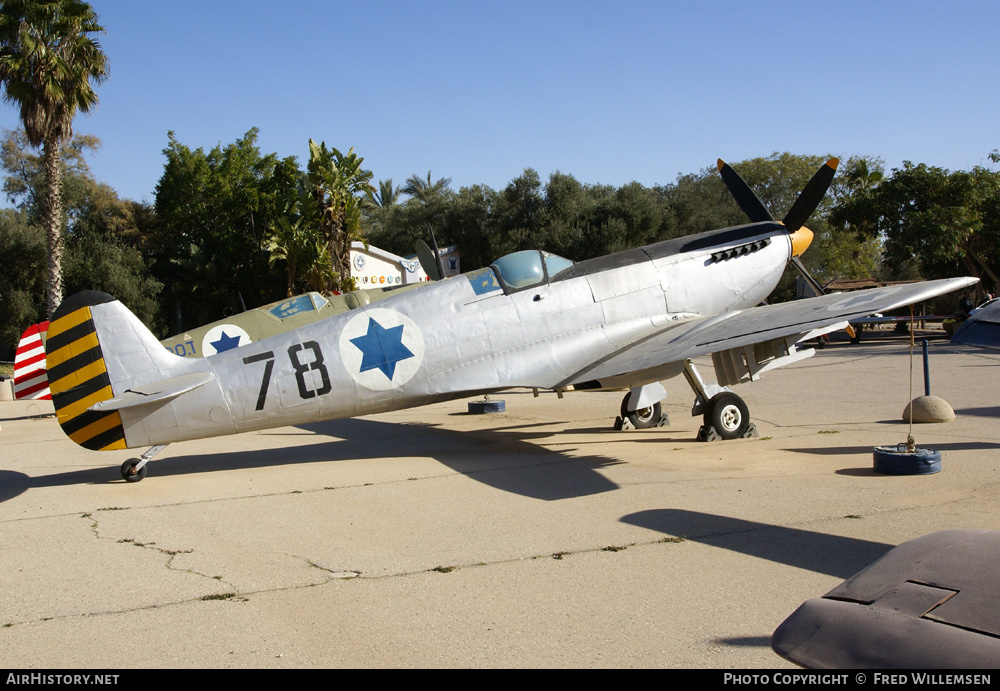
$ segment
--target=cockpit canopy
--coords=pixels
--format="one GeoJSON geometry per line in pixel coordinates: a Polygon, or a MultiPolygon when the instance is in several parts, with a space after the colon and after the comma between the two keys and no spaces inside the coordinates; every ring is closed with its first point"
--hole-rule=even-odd
{"type": "Polygon", "coordinates": [[[495,261],[491,266],[496,273],[505,293],[509,294],[546,283],[556,277],[559,273],[572,267],[574,263],[562,257],[547,252],[536,250],[525,250],[506,255],[495,261]]]}

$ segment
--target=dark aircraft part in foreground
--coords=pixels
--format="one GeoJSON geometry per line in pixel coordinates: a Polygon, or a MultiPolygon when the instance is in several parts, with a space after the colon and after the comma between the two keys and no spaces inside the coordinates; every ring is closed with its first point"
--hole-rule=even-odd
{"type": "Polygon", "coordinates": [[[771,647],[783,657],[805,668],[995,668],[1000,658],[1000,531],[953,530],[931,534],[906,542],[819,599],[808,600],[775,630],[771,647]]]}

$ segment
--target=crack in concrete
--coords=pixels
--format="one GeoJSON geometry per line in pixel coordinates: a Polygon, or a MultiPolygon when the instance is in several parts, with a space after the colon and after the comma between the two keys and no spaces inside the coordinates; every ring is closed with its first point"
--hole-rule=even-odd
{"type": "MultiPolygon", "coordinates": [[[[208,594],[198,597],[159,603],[129,609],[97,611],[58,616],[46,617],[18,622],[8,622],[0,626],[4,628],[35,623],[105,615],[117,615],[206,601],[248,602],[251,596],[316,587],[336,581],[357,580],[378,580],[413,576],[428,573],[449,573],[463,569],[491,566],[550,558],[559,560],[567,556],[600,552],[617,552],[631,547],[684,542],[684,538],[664,537],[642,542],[635,542],[624,545],[597,547],[539,555],[498,560],[491,562],[478,562],[462,565],[440,566],[375,576],[364,576],[361,571],[346,569],[337,571],[320,565],[304,557],[289,554],[285,556],[302,559],[305,563],[330,575],[326,580],[313,583],[283,586],[241,592],[237,590],[208,594]]],[[[166,550],[155,546],[155,543],[140,543],[128,538],[115,541],[122,544],[129,544],[171,555],[190,553],[194,550],[166,550]]],[[[91,519],[96,538],[109,540],[97,534],[97,523],[89,513],[81,516],[91,519]]],[[[190,570],[184,571],[204,576],[190,570]]],[[[215,580],[222,580],[218,577],[209,577],[215,580]]]]}
{"type": "MultiPolygon", "coordinates": [[[[233,585],[224,581],[221,576],[211,576],[194,570],[190,568],[181,568],[174,566],[174,560],[179,555],[194,553],[195,549],[168,549],[157,546],[155,542],[142,543],[132,538],[124,538],[118,539],[102,536],[97,519],[90,513],[85,513],[80,516],[85,519],[90,519],[91,523],[90,528],[96,539],[101,540],[114,540],[118,544],[130,544],[137,547],[154,551],[168,557],[164,565],[169,570],[181,573],[187,573],[222,583],[229,587],[233,587],[233,585]]],[[[120,507],[101,508],[96,511],[121,510],[128,510],[120,507]]]]}

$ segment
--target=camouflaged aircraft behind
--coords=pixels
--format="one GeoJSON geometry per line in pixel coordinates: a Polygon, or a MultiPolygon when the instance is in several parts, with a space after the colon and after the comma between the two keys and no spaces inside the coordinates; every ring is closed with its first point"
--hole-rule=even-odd
{"type": "Polygon", "coordinates": [[[183,357],[204,357],[238,347],[332,316],[376,302],[393,294],[419,287],[418,283],[404,286],[360,290],[348,293],[323,295],[317,292],[309,292],[232,315],[222,320],[191,330],[186,331],[161,341],[164,347],[183,357]]]}
{"type": "Polygon", "coordinates": [[[777,222],[735,172],[719,160],[720,172],[751,223],[670,240],[578,263],[538,250],[515,252],[482,269],[434,283],[201,360],[181,357],[166,350],[134,315],[112,296],[97,292],[78,293],[64,301],[51,320],[46,348],[54,406],[62,428],[76,443],[93,450],[151,447],[120,467],[123,478],[134,483],[146,474],[148,460],[169,443],[412,407],[519,387],[554,390],[628,389],[621,412],[636,427],[657,425],[665,392],[661,381],[683,373],[697,396],[691,413],[704,415],[705,427],[723,439],[744,436],[750,424],[746,404],[727,387],[756,378],[763,371],[809,357],[814,351],[797,349],[798,343],[869,314],[920,301],[973,284],[975,278],[959,278],[881,288],[755,307],[771,293],[788,263],[795,263],[813,237],[804,225],[831,183],[838,161],[831,158],[811,180],[782,222],[777,222]],[[690,358],[711,354],[718,384],[705,384],[690,358]]]}

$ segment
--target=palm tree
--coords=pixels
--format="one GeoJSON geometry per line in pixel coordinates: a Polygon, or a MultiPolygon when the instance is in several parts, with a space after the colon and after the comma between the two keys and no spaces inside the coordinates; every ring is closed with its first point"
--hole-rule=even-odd
{"type": "Polygon", "coordinates": [[[409,195],[414,199],[423,204],[428,205],[438,200],[444,196],[449,189],[451,182],[451,178],[441,178],[432,183],[431,172],[427,172],[426,180],[415,174],[411,175],[400,190],[400,192],[409,195]]]}
{"type": "Polygon", "coordinates": [[[340,289],[346,291],[356,288],[351,276],[350,253],[352,241],[357,240],[367,243],[363,235],[361,221],[361,208],[364,200],[370,201],[375,191],[370,182],[374,174],[361,167],[364,159],[356,155],[352,147],[345,155],[335,148],[327,149],[325,142],[318,145],[310,138],[310,160],[307,167],[307,183],[314,198],[320,215],[319,226],[326,240],[334,270],[339,274],[340,289]]]}
{"type": "Polygon", "coordinates": [[[18,107],[29,143],[35,147],[41,147],[45,166],[47,194],[43,204],[49,251],[47,274],[47,307],[50,316],[62,300],[62,191],[61,146],[72,137],[72,122],[77,110],[88,113],[99,101],[93,86],[104,81],[108,74],[107,59],[93,35],[104,32],[92,7],[78,0],[4,0],[0,8],[0,77],[4,100],[18,107]]]}
{"type": "Polygon", "coordinates": [[[286,203],[282,214],[272,225],[268,247],[270,267],[284,260],[286,276],[286,297],[292,297],[298,288],[327,292],[339,288],[339,275],[335,273],[326,240],[319,227],[320,214],[312,194],[303,189],[294,192],[291,199],[286,203]]]}
{"type": "Polygon", "coordinates": [[[380,180],[378,189],[373,195],[374,203],[377,207],[384,208],[395,206],[398,202],[399,197],[401,193],[401,187],[394,186],[391,178],[386,180],[380,180]]]}

